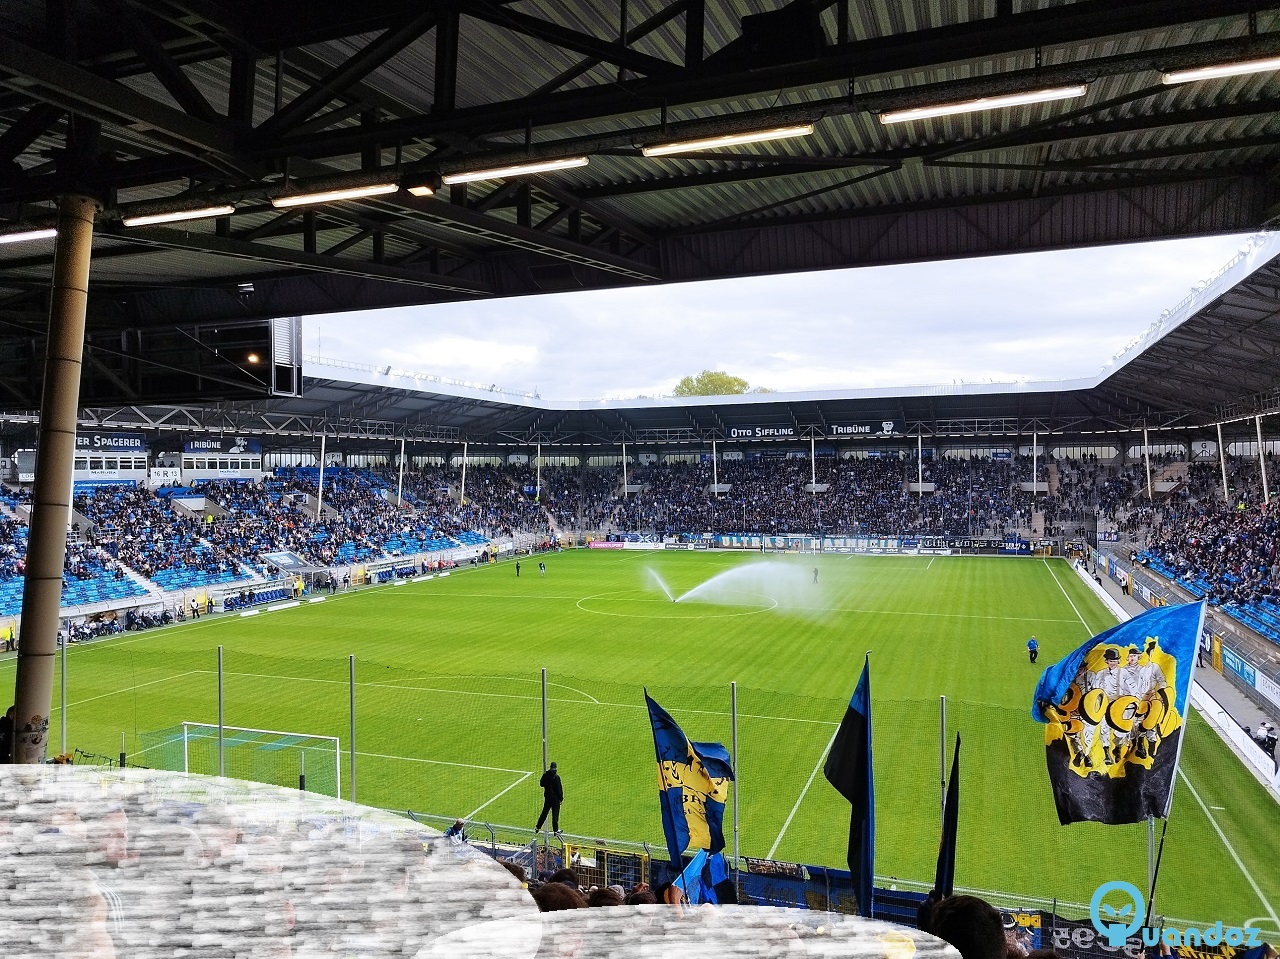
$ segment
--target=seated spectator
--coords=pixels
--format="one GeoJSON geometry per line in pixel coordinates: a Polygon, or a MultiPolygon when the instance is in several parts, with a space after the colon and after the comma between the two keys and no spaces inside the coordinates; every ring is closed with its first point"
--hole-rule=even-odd
{"type": "Polygon", "coordinates": [[[461,845],[467,843],[469,838],[465,830],[465,822],[461,819],[457,819],[454,823],[444,834],[445,838],[449,840],[452,845],[461,845]]]}
{"type": "Polygon", "coordinates": [[[544,884],[531,893],[541,912],[560,911],[570,909],[587,908],[588,902],[577,889],[561,882],[553,881],[544,884]]]}
{"type": "Polygon", "coordinates": [[[587,898],[588,907],[603,907],[622,906],[625,900],[620,887],[614,886],[592,889],[587,898]]]}
{"type": "Polygon", "coordinates": [[[954,946],[964,959],[1006,959],[1008,949],[1000,912],[985,901],[969,894],[942,898],[933,910],[928,931],[954,946]]]}

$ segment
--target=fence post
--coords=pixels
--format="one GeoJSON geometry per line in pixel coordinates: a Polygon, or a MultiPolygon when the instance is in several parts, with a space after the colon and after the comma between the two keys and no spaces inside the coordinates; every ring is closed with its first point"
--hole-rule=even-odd
{"type": "Polygon", "coordinates": [[[945,820],[945,809],[947,782],[946,784],[946,750],[947,732],[946,709],[946,698],[943,694],[940,698],[940,752],[939,756],[940,768],[940,816],[945,820]]]}
{"type": "Polygon", "coordinates": [[[542,758],[542,766],[544,774],[548,768],[548,708],[547,685],[547,670],[544,666],[541,670],[541,710],[542,758]]]}
{"type": "Polygon", "coordinates": [[[350,705],[349,726],[349,798],[350,802],[356,802],[356,703],[355,680],[355,658],[353,654],[349,656],[349,701],[350,705]]]}
{"type": "Polygon", "coordinates": [[[67,664],[67,649],[70,638],[68,628],[68,636],[61,649],[60,664],[60,713],[61,741],[60,754],[65,755],[67,751],[67,678],[66,674],[67,664]]]}
{"type": "Polygon", "coordinates": [[[218,776],[223,778],[224,774],[224,685],[223,662],[223,646],[219,645],[217,649],[217,702],[218,724],[218,776]]]}
{"type": "Polygon", "coordinates": [[[126,738],[126,733],[122,730],[121,737],[120,764],[120,768],[123,769],[126,763],[126,748],[125,744],[126,738]]]}
{"type": "Polygon", "coordinates": [[[740,784],[738,766],[738,734],[737,711],[737,696],[736,681],[732,681],[730,685],[732,766],[734,775],[733,804],[733,850],[735,874],[735,892],[740,897],[741,891],[739,849],[739,794],[740,784]]]}

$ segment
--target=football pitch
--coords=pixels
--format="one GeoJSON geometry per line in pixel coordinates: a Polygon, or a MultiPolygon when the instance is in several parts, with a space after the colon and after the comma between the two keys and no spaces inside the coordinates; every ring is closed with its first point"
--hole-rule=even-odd
{"type": "MultiPolygon", "coordinates": [[[[963,736],[957,885],[1042,909],[1055,899],[1071,914],[1105,880],[1126,879],[1146,888],[1148,828],[1058,824],[1045,769],[1043,729],[1029,717],[1030,696],[1041,669],[1115,621],[1065,562],[1023,558],[788,556],[691,552],[575,551],[545,556],[545,577],[534,560],[464,570],[446,577],[378,587],[252,617],[224,616],[72,648],[67,656],[68,747],[114,756],[123,748],[145,765],[144,734],[181,723],[217,721],[216,649],[223,646],[226,725],[340,737],[344,798],[349,781],[349,655],[355,655],[358,800],[369,805],[531,828],[541,805],[542,735],[540,669],[548,670],[548,747],[566,783],[561,828],[576,836],[662,843],[653,748],[642,691],[646,687],[694,740],[731,742],[730,682],[737,682],[739,836],[742,855],[844,867],[849,808],[822,777],[822,763],[868,650],[871,655],[879,881],[910,889],[931,882],[940,829],[939,696],[947,699],[947,764],[956,732],[963,736]],[[1041,643],[1041,663],[1029,664],[1024,643],[1032,633],[1041,643]]],[[[1216,920],[1275,929],[1280,896],[1280,809],[1199,717],[1192,715],[1178,779],[1157,894],[1159,913],[1208,925],[1216,920]]],[[[57,747],[60,715],[56,689],[50,736],[57,747]]],[[[14,670],[11,657],[0,663],[0,682],[14,670]]]]}

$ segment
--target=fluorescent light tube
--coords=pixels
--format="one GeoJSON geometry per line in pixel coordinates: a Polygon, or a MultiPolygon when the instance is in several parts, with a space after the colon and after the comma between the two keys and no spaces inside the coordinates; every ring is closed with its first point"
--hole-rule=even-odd
{"type": "Polygon", "coordinates": [[[880,122],[885,125],[944,116],[984,111],[1022,105],[1074,98],[1084,95],[1088,88],[1087,84],[1054,88],[988,97],[966,101],[886,112],[879,115],[880,122]]]}
{"type": "Polygon", "coordinates": [[[1244,75],[1255,73],[1280,70],[1280,57],[1237,62],[1161,73],[1161,81],[1167,85],[1173,85],[1207,79],[1244,75]]]}
{"type": "Polygon", "coordinates": [[[344,188],[337,188],[307,193],[286,194],[270,198],[272,205],[277,208],[284,208],[381,195],[397,192],[400,188],[396,182],[344,188]]]}
{"type": "Polygon", "coordinates": [[[55,238],[58,231],[54,228],[42,228],[10,233],[0,233],[0,244],[7,244],[55,238]]]}
{"type": "Polygon", "coordinates": [[[455,184],[502,178],[586,166],[589,161],[588,157],[583,156],[515,164],[504,167],[446,174],[442,178],[444,184],[455,184]]]}
{"type": "Polygon", "coordinates": [[[217,205],[208,207],[122,217],[122,224],[127,227],[134,227],[230,215],[235,212],[235,207],[231,205],[217,205]]]}
{"type": "Polygon", "coordinates": [[[646,146],[642,148],[643,155],[648,157],[661,156],[704,150],[811,135],[814,129],[813,123],[750,132],[710,137],[692,140],[646,146]]]}

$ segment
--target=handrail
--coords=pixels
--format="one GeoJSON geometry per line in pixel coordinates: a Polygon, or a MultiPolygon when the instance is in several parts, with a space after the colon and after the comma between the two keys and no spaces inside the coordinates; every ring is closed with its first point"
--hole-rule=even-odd
{"type": "Polygon", "coordinates": [[[496,384],[486,385],[423,372],[395,369],[389,365],[379,366],[334,358],[323,357],[316,355],[303,355],[303,363],[311,363],[343,369],[349,369],[389,376],[404,377],[431,382],[529,399],[537,399],[541,397],[535,392],[523,391],[497,386],[496,384]]]}

